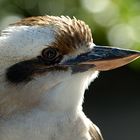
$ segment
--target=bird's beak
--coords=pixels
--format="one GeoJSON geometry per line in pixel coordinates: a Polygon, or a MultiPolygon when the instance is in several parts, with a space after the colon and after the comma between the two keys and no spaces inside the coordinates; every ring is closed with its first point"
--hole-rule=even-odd
{"type": "Polygon", "coordinates": [[[118,67],[120,67],[129,63],[139,57],[140,57],[140,52],[126,49],[122,49],[113,47],[99,46],[95,46],[92,50],[86,53],[80,55],[75,58],[72,59],[65,62],[65,65],[72,65],[70,66],[79,65],[85,65],[94,66],[95,69],[100,71],[104,71],[114,69],[118,67]]]}

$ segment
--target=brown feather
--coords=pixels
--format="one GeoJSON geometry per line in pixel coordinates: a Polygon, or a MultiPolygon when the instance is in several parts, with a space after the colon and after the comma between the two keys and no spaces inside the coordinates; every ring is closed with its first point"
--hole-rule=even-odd
{"type": "Polygon", "coordinates": [[[89,128],[89,133],[92,139],[93,140],[103,140],[102,134],[98,131],[100,130],[97,130],[97,126],[91,122],[91,124],[89,128]]]}
{"type": "Polygon", "coordinates": [[[23,19],[20,21],[11,25],[22,26],[22,25],[29,26],[51,26],[54,31],[56,35],[56,41],[52,43],[50,47],[52,47],[59,48],[61,53],[64,55],[69,53],[73,53],[75,50],[76,49],[83,46],[85,47],[89,47],[89,45],[92,41],[93,42],[91,31],[88,25],[87,25],[82,21],[75,18],[72,18],[63,16],[59,17],[53,16],[39,16],[37,17],[31,17],[23,19]]]}

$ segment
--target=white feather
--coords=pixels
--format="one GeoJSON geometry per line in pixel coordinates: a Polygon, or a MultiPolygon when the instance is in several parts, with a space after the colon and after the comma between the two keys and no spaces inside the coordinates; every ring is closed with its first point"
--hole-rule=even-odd
{"type": "MultiPolygon", "coordinates": [[[[34,140],[53,140],[51,139],[58,140],[90,140],[90,137],[88,131],[89,121],[86,117],[82,111],[82,104],[84,96],[84,92],[90,82],[96,78],[98,74],[98,72],[88,71],[88,72],[76,74],[77,75],[71,75],[67,73],[62,73],[58,72],[55,76],[53,73],[47,76],[46,85],[56,85],[51,88],[51,86],[45,93],[45,87],[44,89],[44,93],[42,93],[41,98],[41,102],[40,106],[34,109],[30,112],[25,114],[19,114],[15,115],[7,121],[2,121],[1,124],[2,128],[1,126],[0,136],[1,140],[23,140],[27,139],[34,140]]],[[[36,86],[38,85],[34,84],[34,88],[37,90],[36,86]]],[[[39,78],[40,82],[45,79],[39,78]]],[[[26,88],[27,92],[29,93],[28,88],[26,88]]],[[[35,92],[39,92],[40,88],[39,90],[35,92]]]]}
{"type": "Polygon", "coordinates": [[[37,26],[12,26],[2,31],[0,38],[0,64],[1,68],[0,70],[1,72],[3,68],[8,66],[10,64],[14,64],[14,63],[30,59],[40,55],[41,51],[48,46],[53,42],[55,41],[55,31],[54,27],[50,26],[41,26],[43,27],[37,26]]]}
{"type": "MultiPolygon", "coordinates": [[[[71,74],[71,70],[65,71],[61,71],[49,72],[43,75],[37,76],[30,82],[26,84],[22,84],[15,86],[10,85],[5,81],[4,74],[7,68],[12,65],[18,62],[30,59],[40,55],[41,51],[55,41],[55,27],[51,26],[12,26],[2,32],[2,34],[0,37],[0,86],[1,84],[0,93],[0,97],[5,94],[12,98],[12,94],[20,97],[21,96],[25,102],[34,100],[34,98],[38,98],[39,102],[39,105],[28,112],[16,113],[8,118],[4,120],[0,119],[0,140],[91,140],[90,136],[88,132],[89,121],[84,114],[82,110],[82,105],[84,97],[84,93],[90,82],[96,78],[99,72],[92,70],[86,72],[75,74],[71,74]]],[[[68,56],[64,58],[64,61],[69,58],[77,55],[84,52],[89,51],[93,46],[92,44],[90,49],[82,47],[72,56],[68,56]]],[[[8,112],[17,108],[18,104],[12,104],[11,107],[9,102],[8,112]]],[[[0,103],[1,104],[7,100],[7,98],[1,98],[0,103]]]]}

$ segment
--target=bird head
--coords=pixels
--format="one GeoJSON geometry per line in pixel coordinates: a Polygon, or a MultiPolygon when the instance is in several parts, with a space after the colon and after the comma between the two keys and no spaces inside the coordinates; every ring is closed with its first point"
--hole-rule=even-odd
{"type": "MultiPolygon", "coordinates": [[[[1,81],[4,81],[4,88],[1,89],[0,92],[3,93],[7,92],[8,96],[14,96],[9,94],[9,92],[14,89],[15,96],[20,96],[21,99],[17,98],[19,103],[24,97],[27,105],[27,102],[31,102],[30,99],[34,101],[33,98],[34,94],[40,95],[44,92],[48,91],[57,86],[66,83],[68,80],[71,85],[85,82],[88,76],[89,80],[94,74],[93,79],[97,76],[98,71],[103,71],[113,69],[124,65],[139,57],[140,53],[136,51],[126,50],[118,48],[109,47],[103,46],[96,46],[93,42],[91,31],[89,27],[82,21],[75,18],[71,19],[72,18],[61,16],[63,17],[47,16],[42,16],[38,17],[33,17],[24,19],[16,23],[11,25],[6,29],[2,31],[0,39],[0,64],[1,68],[0,72],[1,76],[1,81]],[[25,97],[25,93],[29,97],[28,101],[25,97]],[[32,93],[30,96],[29,92],[32,93]],[[70,79],[74,79],[73,81],[70,79]]],[[[72,90],[73,86],[69,86],[72,90]]],[[[17,103],[17,99],[13,98],[16,100],[17,103]]]]}

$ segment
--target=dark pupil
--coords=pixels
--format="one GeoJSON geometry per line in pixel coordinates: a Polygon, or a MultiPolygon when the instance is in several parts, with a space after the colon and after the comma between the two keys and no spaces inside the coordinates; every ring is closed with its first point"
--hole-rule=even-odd
{"type": "Polygon", "coordinates": [[[47,54],[49,59],[51,59],[56,56],[56,51],[50,50],[50,52],[49,50],[47,54]]]}
{"type": "Polygon", "coordinates": [[[52,49],[46,49],[48,50],[44,50],[43,55],[43,57],[46,59],[50,59],[48,60],[53,59],[55,58],[57,54],[56,50],[52,49]]]}

